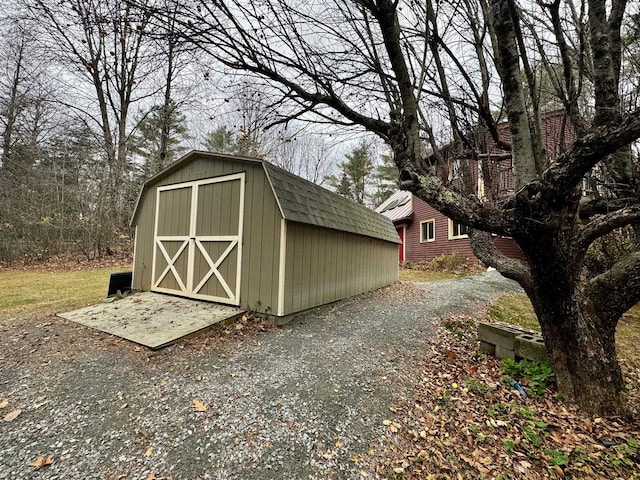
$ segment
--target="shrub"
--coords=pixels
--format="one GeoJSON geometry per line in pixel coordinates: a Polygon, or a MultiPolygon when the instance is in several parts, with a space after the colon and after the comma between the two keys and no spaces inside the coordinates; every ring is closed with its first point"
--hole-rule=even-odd
{"type": "Polygon", "coordinates": [[[430,271],[455,274],[456,275],[466,275],[483,272],[485,267],[477,263],[471,262],[470,259],[464,257],[458,252],[453,252],[449,254],[443,254],[428,261],[404,262],[403,268],[420,271],[430,271]]]}

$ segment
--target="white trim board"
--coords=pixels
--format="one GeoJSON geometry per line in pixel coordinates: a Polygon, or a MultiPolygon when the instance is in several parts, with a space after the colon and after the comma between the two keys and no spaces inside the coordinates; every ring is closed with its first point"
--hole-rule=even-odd
{"type": "Polygon", "coordinates": [[[278,316],[282,316],[284,313],[284,292],[285,284],[286,262],[286,236],[287,234],[286,221],[283,217],[281,220],[280,239],[279,264],[278,287],[278,307],[277,312],[278,316]]]}
{"type": "Polygon", "coordinates": [[[245,172],[218,177],[157,187],[154,232],[152,278],[151,290],[166,293],[236,305],[240,304],[241,271],[242,265],[242,246],[244,214],[245,174],[245,172]],[[235,181],[240,181],[237,235],[197,235],[198,209],[198,199],[199,187],[206,185],[235,181]],[[163,192],[187,188],[191,189],[189,228],[188,235],[158,235],[160,203],[160,196],[163,192]],[[218,269],[233,250],[237,250],[236,281],[234,292],[218,269]],[[215,277],[227,295],[227,297],[202,294],[200,291],[212,277],[215,277]],[[208,272],[194,286],[196,251],[200,253],[209,266],[208,272]],[[223,242],[229,244],[218,258],[214,260],[207,252],[204,243],[223,242]],[[186,278],[181,278],[174,265],[180,256],[184,254],[186,248],[187,266],[186,278]],[[170,289],[159,285],[169,272],[173,274],[180,289],[170,289]],[[174,256],[169,255],[162,242],[183,242],[174,256]],[[162,254],[165,259],[167,266],[158,277],[156,267],[158,251],[162,254]]]}

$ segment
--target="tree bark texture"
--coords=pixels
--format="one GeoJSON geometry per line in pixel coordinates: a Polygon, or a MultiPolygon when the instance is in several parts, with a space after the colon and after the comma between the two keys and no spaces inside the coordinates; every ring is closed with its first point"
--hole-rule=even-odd
{"type": "Polygon", "coordinates": [[[574,402],[589,412],[601,415],[626,414],[624,379],[617,359],[615,344],[615,332],[619,316],[612,317],[596,306],[598,300],[609,295],[610,289],[604,287],[598,291],[588,291],[588,284],[581,277],[581,256],[575,247],[575,230],[564,225],[560,228],[541,231],[534,235],[517,239],[529,261],[531,277],[531,283],[523,285],[531,301],[540,324],[548,355],[556,376],[559,389],[567,400],[574,402]]]}

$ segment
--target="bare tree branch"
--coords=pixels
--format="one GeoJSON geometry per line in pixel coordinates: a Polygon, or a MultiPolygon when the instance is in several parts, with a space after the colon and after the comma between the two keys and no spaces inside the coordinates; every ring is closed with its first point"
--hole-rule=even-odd
{"type": "Polygon", "coordinates": [[[581,230],[575,244],[576,251],[584,253],[595,240],[617,229],[630,225],[635,225],[640,224],[640,205],[633,205],[605,215],[598,215],[593,217],[581,230]]]}
{"type": "Polygon", "coordinates": [[[570,150],[564,154],[542,174],[539,181],[535,181],[518,191],[515,198],[517,202],[525,202],[530,205],[534,203],[543,209],[561,204],[566,198],[568,192],[581,182],[585,174],[599,162],[615,152],[640,138],[640,108],[622,117],[620,122],[597,130],[578,139],[570,150]]]}
{"type": "Polygon", "coordinates": [[[636,251],[622,258],[611,268],[606,272],[593,278],[589,283],[585,292],[587,296],[592,302],[599,316],[614,328],[619,318],[628,310],[640,301],[640,252],[636,251]]]}
{"type": "Polygon", "coordinates": [[[531,292],[532,282],[531,272],[526,262],[508,257],[501,253],[496,247],[489,234],[472,228],[469,233],[469,237],[474,250],[474,254],[484,263],[489,266],[496,268],[500,273],[506,277],[517,281],[527,292],[531,292]]]}
{"type": "Polygon", "coordinates": [[[515,21],[511,13],[515,7],[512,0],[505,1],[497,0],[491,0],[491,19],[497,36],[500,40],[496,50],[496,66],[503,83],[503,93],[508,114],[512,143],[513,164],[516,175],[516,188],[521,188],[536,177],[536,162],[523,89],[520,69],[515,21]]]}

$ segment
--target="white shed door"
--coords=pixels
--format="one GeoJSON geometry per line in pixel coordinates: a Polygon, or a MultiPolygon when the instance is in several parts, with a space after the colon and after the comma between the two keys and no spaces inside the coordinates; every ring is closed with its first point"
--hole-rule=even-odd
{"type": "Polygon", "coordinates": [[[152,278],[152,290],[200,299],[236,305],[240,304],[240,289],[244,195],[244,173],[215,178],[159,187],[157,189],[152,278]]]}

